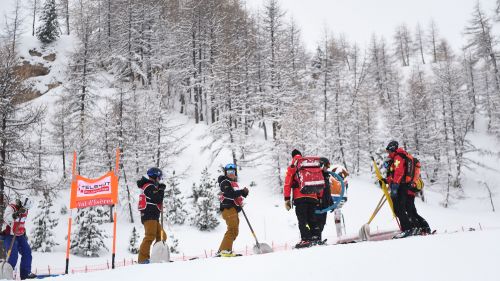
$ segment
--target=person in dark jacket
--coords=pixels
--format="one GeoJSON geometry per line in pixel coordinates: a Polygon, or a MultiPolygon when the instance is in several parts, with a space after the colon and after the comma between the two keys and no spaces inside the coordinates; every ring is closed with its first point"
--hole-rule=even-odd
{"type": "MultiPolygon", "coordinates": [[[[319,201],[317,208],[319,210],[327,208],[334,204],[333,200],[331,196],[330,181],[330,175],[328,171],[330,167],[330,161],[324,157],[320,157],[320,163],[323,171],[323,175],[325,180],[325,187],[321,194],[318,195],[319,201]]],[[[322,237],[322,232],[326,224],[327,218],[327,212],[319,214],[316,214],[316,217],[318,229],[318,235],[319,239],[318,239],[317,243],[322,244],[324,243],[322,237]]]]}
{"type": "Polygon", "coordinates": [[[284,183],[284,192],[285,208],[289,211],[294,204],[301,237],[301,241],[294,247],[301,248],[312,246],[319,238],[319,230],[315,213],[316,207],[318,203],[318,196],[316,193],[312,194],[305,194],[301,192],[299,188],[291,188],[297,184],[297,180],[295,175],[297,171],[296,163],[302,156],[301,152],[295,149],[292,152],[292,161],[287,170],[284,183]],[[293,202],[291,200],[291,195],[293,195],[293,202]]]}
{"type": "Polygon", "coordinates": [[[145,231],[145,235],[139,250],[138,263],[144,264],[149,263],[151,246],[154,241],[161,241],[163,236],[163,241],[165,241],[167,237],[159,221],[164,196],[164,192],[166,187],[165,184],[161,183],[163,172],[158,168],[150,168],[147,172],[147,177],[143,176],[137,183],[138,187],[142,189],[142,193],[139,200],[139,208],[141,215],[141,222],[144,226],[145,231]]]}
{"type": "Polygon", "coordinates": [[[224,168],[224,175],[219,176],[218,181],[222,193],[220,197],[221,202],[220,205],[220,209],[222,212],[222,216],[225,221],[227,226],[227,230],[220,245],[219,250],[216,256],[229,257],[236,256],[232,251],[233,243],[237,237],[239,232],[239,219],[238,214],[241,210],[241,207],[243,202],[243,198],[248,196],[249,192],[248,188],[240,188],[237,182],[237,169],[235,164],[227,164],[224,168]]]}

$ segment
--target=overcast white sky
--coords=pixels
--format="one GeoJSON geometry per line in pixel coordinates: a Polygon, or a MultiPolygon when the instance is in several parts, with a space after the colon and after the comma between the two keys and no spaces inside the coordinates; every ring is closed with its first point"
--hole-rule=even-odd
{"type": "MultiPolygon", "coordinates": [[[[396,26],[405,22],[413,31],[418,21],[426,30],[431,17],[437,24],[441,35],[449,40],[455,48],[461,47],[464,42],[462,35],[463,29],[470,19],[473,7],[478,0],[279,0],[288,17],[292,16],[301,28],[302,32],[302,37],[308,49],[313,50],[324,35],[325,27],[336,34],[344,33],[349,40],[357,42],[362,45],[368,43],[373,33],[384,35],[387,39],[391,38],[396,26]]],[[[495,0],[479,0],[482,7],[490,14],[495,5],[495,0]]],[[[246,0],[248,7],[252,9],[262,8],[266,0],[246,0]]]]}
{"type": "MultiPolygon", "coordinates": [[[[391,39],[396,26],[405,22],[413,31],[418,21],[426,29],[431,18],[435,20],[438,25],[441,35],[448,39],[455,48],[463,46],[462,31],[470,19],[472,10],[477,0],[278,0],[285,11],[287,17],[293,17],[302,30],[301,35],[308,49],[313,51],[324,35],[325,27],[335,34],[344,33],[349,40],[358,42],[361,46],[368,43],[373,33],[384,35],[387,39],[391,39]]],[[[0,27],[4,29],[5,14],[10,12],[13,0],[0,0],[0,27]]],[[[490,14],[494,8],[496,0],[478,0],[484,9],[490,14]]],[[[263,7],[265,0],[245,0],[249,9],[258,9],[263,7]]]]}

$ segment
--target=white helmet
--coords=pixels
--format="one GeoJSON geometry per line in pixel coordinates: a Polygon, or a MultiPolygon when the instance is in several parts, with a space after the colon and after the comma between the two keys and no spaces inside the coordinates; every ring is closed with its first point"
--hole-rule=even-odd
{"type": "Polygon", "coordinates": [[[333,165],[332,168],[332,172],[334,172],[341,176],[345,179],[349,174],[346,168],[341,165],[333,165]]]}

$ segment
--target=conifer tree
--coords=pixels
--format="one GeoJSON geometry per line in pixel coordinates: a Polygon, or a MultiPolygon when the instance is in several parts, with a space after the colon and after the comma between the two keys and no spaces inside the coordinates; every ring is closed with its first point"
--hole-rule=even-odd
{"type": "Polygon", "coordinates": [[[54,229],[58,224],[59,220],[54,217],[55,212],[51,209],[53,205],[51,197],[47,194],[45,194],[40,204],[40,209],[39,213],[35,216],[33,220],[34,226],[31,233],[31,246],[34,251],[47,252],[51,252],[54,246],[59,245],[55,241],[55,236],[54,229]]]}
{"type": "Polygon", "coordinates": [[[139,251],[140,236],[139,235],[135,227],[135,225],[132,230],[131,237],[130,236],[128,251],[133,254],[137,254],[139,251]]]}
{"type": "Polygon", "coordinates": [[[213,229],[219,225],[219,222],[217,218],[218,205],[217,202],[216,194],[214,190],[215,185],[215,179],[211,178],[207,168],[202,171],[201,183],[197,186],[195,184],[193,185],[194,211],[191,215],[190,219],[192,225],[203,231],[208,231],[213,229]]]}
{"type": "Polygon", "coordinates": [[[165,199],[164,200],[165,219],[167,223],[172,224],[183,224],[187,216],[187,212],[185,209],[184,197],[182,196],[180,191],[178,187],[179,183],[178,184],[177,178],[174,171],[172,175],[167,179],[165,192],[164,195],[165,199]]]}
{"type": "Polygon", "coordinates": [[[56,6],[55,0],[46,0],[42,11],[41,20],[42,24],[37,30],[37,37],[42,43],[47,44],[54,42],[59,36],[59,25],[57,17],[56,6]]]}
{"type": "Polygon", "coordinates": [[[170,234],[168,240],[170,242],[169,249],[171,253],[179,254],[178,246],[179,248],[179,240],[173,235],[175,234],[170,234]]]}
{"type": "Polygon", "coordinates": [[[72,235],[71,248],[73,254],[81,256],[98,257],[102,249],[108,250],[103,240],[108,237],[107,236],[104,231],[99,227],[105,219],[102,207],[90,207],[78,210],[77,216],[74,222],[76,226],[75,230],[72,235]]]}

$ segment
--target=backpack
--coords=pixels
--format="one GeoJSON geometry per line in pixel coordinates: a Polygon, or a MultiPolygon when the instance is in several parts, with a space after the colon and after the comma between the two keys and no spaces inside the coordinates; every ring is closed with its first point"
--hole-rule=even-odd
{"type": "Polygon", "coordinates": [[[297,184],[293,185],[294,188],[300,188],[300,192],[303,194],[311,194],[320,193],[325,187],[325,181],[320,163],[320,157],[301,157],[295,162],[296,172],[295,176],[297,184]]]}
{"type": "Polygon", "coordinates": [[[404,175],[405,183],[410,184],[410,190],[414,192],[419,192],[423,190],[424,184],[421,178],[421,164],[419,160],[408,153],[407,154],[399,153],[397,154],[402,157],[405,161],[405,171],[404,175]]]}

